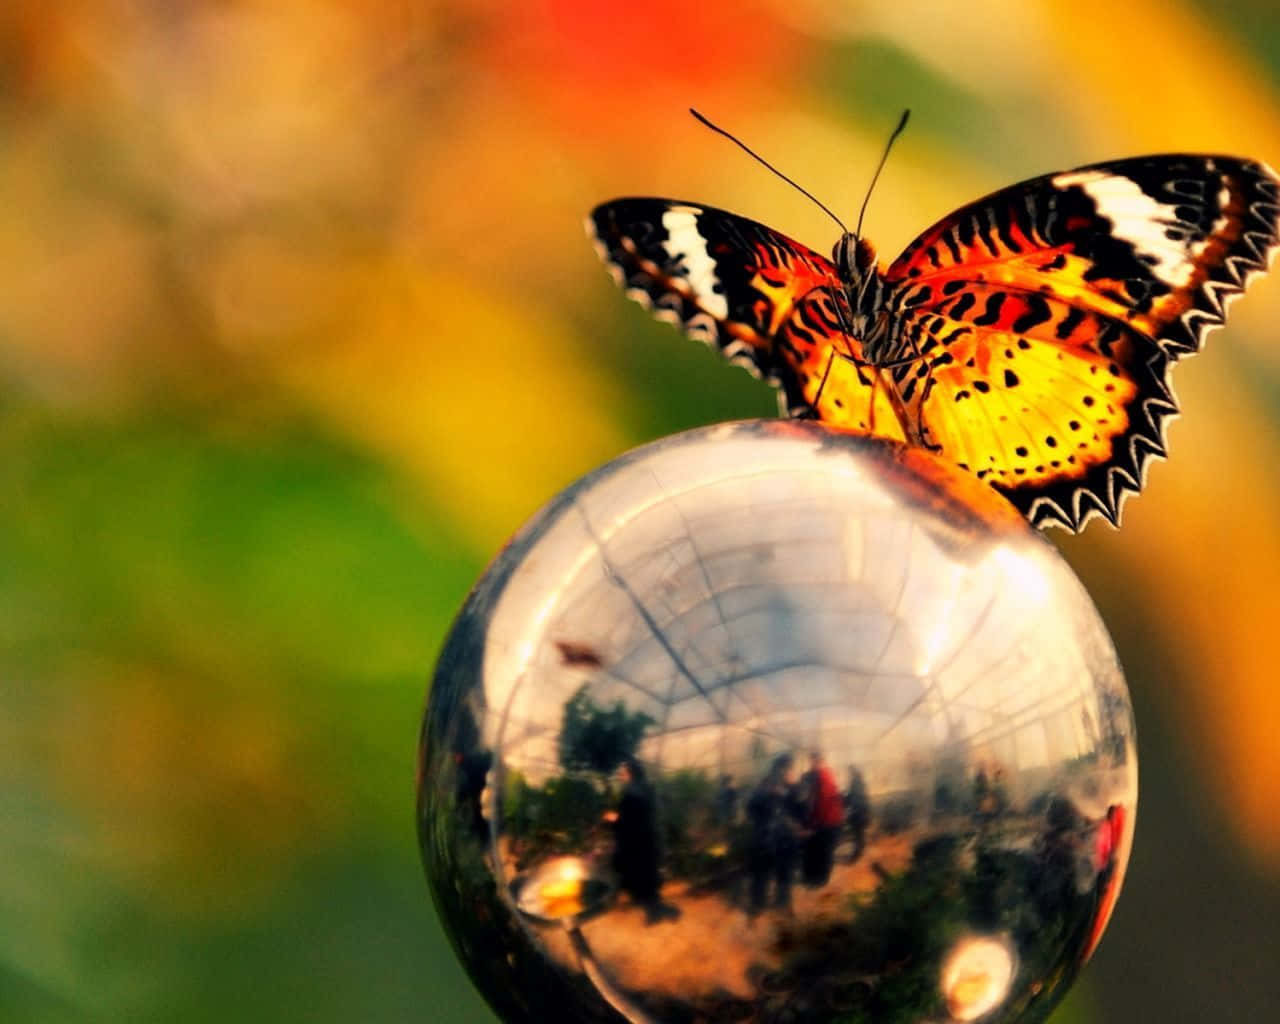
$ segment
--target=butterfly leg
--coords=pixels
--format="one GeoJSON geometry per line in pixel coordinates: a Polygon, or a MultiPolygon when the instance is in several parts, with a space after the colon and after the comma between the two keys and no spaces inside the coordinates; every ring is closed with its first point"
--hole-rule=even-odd
{"type": "MultiPolygon", "coordinates": [[[[919,421],[904,401],[899,388],[890,371],[882,366],[875,375],[873,382],[873,390],[883,389],[908,444],[921,448],[919,421]]],[[[872,407],[872,432],[875,433],[874,413],[876,404],[873,398],[872,407]]]]}
{"type": "Polygon", "coordinates": [[[821,398],[830,377],[834,361],[837,356],[850,362],[856,362],[849,341],[852,336],[852,328],[842,295],[833,295],[831,305],[840,328],[839,338],[844,341],[845,351],[840,353],[838,343],[834,344],[828,354],[821,381],[809,409],[809,416],[816,419],[821,417],[819,412],[821,398]]]}
{"type": "MultiPolygon", "coordinates": [[[[916,339],[907,334],[903,340],[910,354],[877,362],[876,386],[883,385],[888,398],[908,443],[914,446],[939,450],[925,442],[922,414],[923,390],[915,386],[918,380],[914,373],[907,375],[904,385],[900,380],[898,372],[921,366],[922,353],[916,339]]],[[[931,367],[926,378],[931,381],[931,367]]],[[[887,329],[888,325],[884,324],[881,329],[887,329]]]]}
{"type": "Polygon", "coordinates": [[[904,339],[910,354],[902,359],[894,361],[895,366],[915,367],[907,386],[898,391],[902,405],[900,414],[909,438],[913,444],[933,452],[941,452],[942,446],[932,441],[924,422],[923,411],[926,402],[934,386],[934,364],[928,357],[928,350],[937,344],[933,341],[921,347],[918,336],[912,333],[906,333],[904,339]]]}
{"type": "Polygon", "coordinates": [[[934,386],[933,367],[930,362],[921,392],[920,401],[915,410],[914,434],[919,438],[919,444],[927,450],[937,453],[942,452],[942,445],[933,442],[923,420],[923,408],[934,386]]]}
{"type": "Polygon", "coordinates": [[[837,349],[833,346],[828,354],[820,383],[812,402],[797,412],[796,418],[816,420],[820,418],[819,408],[822,394],[827,385],[835,359],[838,354],[837,349]]]}
{"type": "Polygon", "coordinates": [[[912,362],[918,362],[919,366],[914,377],[914,382],[919,386],[912,389],[912,399],[910,403],[912,434],[916,444],[932,452],[941,452],[942,446],[932,441],[924,419],[923,410],[935,384],[933,363],[921,350],[912,362]]]}
{"type": "Polygon", "coordinates": [[[843,336],[846,350],[842,352],[837,345],[833,345],[827,357],[821,381],[805,417],[819,418],[819,411],[821,397],[830,377],[834,363],[837,357],[847,362],[856,364],[857,360],[850,348],[848,341],[847,327],[846,332],[843,336]]]}
{"type": "Polygon", "coordinates": [[[942,446],[934,442],[924,421],[923,410],[927,399],[934,385],[933,367],[925,363],[923,376],[915,375],[909,380],[907,387],[895,386],[889,393],[909,443],[933,452],[941,452],[942,446]]]}

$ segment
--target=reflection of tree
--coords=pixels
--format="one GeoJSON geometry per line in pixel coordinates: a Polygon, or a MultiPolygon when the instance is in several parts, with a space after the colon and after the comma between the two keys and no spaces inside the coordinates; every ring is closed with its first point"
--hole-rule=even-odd
{"type": "Polygon", "coordinates": [[[542,787],[532,786],[520,772],[513,772],[507,777],[503,803],[504,812],[503,833],[512,842],[511,851],[515,856],[517,869],[522,870],[545,857],[561,853],[579,853],[591,844],[592,838],[600,827],[600,817],[608,805],[606,796],[597,780],[577,774],[551,777],[542,787]]]}
{"type": "Polygon", "coordinates": [[[565,772],[547,779],[541,786],[532,785],[522,773],[512,770],[507,773],[503,796],[503,833],[512,841],[519,868],[556,853],[580,853],[584,847],[603,839],[601,816],[611,803],[605,779],[626,759],[633,756],[647,728],[655,720],[641,712],[629,713],[621,701],[606,709],[589,698],[587,684],[583,685],[564,703],[561,732],[558,741],[558,758],[565,772]]]}
{"type": "Polygon", "coordinates": [[[581,770],[595,771],[606,775],[612,772],[626,759],[633,756],[646,728],[656,720],[642,712],[628,712],[622,701],[618,701],[609,709],[600,708],[587,694],[589,684],[583,684],[565,703],[557,753],[561,763],[568,771],[581,770]]]}

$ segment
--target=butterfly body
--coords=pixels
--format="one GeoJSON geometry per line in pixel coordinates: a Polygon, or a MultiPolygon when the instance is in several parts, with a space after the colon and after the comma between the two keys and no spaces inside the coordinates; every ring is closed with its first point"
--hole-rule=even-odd
{"type": "Polygon", "coordinates": [[[1266,265],[1280,240],[1277,179],[1266,165],[1238,158],[1173,155],[1122,160],[1029,180],[962,207],[927,230],[888,265],[878,263],[869,242],[848,232],[836,242],[831,260],[752,220],[699,204],[648,198],[615,200],[594,210],[588,225],[607,263],[631,296],[777,385],[787,412],[937,450],[1003,492],[1035,524],[1079,529],[1096,514],[1116,524],[1125,495],[1140,490],[1150,458],[1165,455],[1165,427],[1178,410],[1168,378],[1173,362],[1200,349],[1206,331],[1223,323],[1227,306],[1266,265]]]}

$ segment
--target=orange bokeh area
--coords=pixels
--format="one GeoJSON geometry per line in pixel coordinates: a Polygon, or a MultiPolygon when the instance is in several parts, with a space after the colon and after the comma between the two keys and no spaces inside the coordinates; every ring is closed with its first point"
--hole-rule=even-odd
{"type": "MultiPolygon", "coordinates": [[[[411,821],[415,734],[432,661],[470,584],[507,537],[562,486],[632,446],[696,424],[769,413],[770,390],[627,303],[600,267],[580,225],[594,204],[621,194],[668,195],[735,209],[827,253],[838,229],[805,198],[688,117],[702,108],[852,221],[897,112],[914,114],[869,203],[866,232],[888,258],[941,215],[1021,177],[1148,151],[1219,151],[1280,163],[1280,16],[1259,0],[935,4],[758,0],[749,4],[199,0],[159,3],[15,0],[0,10],[0,701],[1,1019],[488,1020],[448,949],[421,881],[411,821]]],[[[1119,532],[1096,521],[1081,538],[1054,536],[1097,600],[1117,642],[1138,705],[1144,793],[1128,887],[1079,998],[1054,1020],[1110,1020],[1156,1006],[1187,1019],[1263,1019],[1261,981],[1222,972],[1252,955],[1274,963],[1280,909],[1280,689],[1273,640],[1280,605],[1280,274],[1256,281],[1203,353],[1173,373],[1184,413],[1119,532]]]]}

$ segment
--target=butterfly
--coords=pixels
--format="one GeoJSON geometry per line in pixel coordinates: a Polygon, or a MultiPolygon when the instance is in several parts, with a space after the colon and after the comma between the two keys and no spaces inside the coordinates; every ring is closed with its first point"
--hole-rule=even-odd
{"type": "Polygon", "coordinates": [[[587,223],[603,259],[630,296],[778,386],[783,411],[936,451],[1002,492],[1032,524],[1078,531],[1096,515],[1117,526],[1125,497],[1142,489],[1150,459],[1166,455],[1165,427],[1178,411],[1169,373],[1176,360],[1199,351],[1208,331],[1223,324],[1228,306],[1268,264],[1280,241],[1280,182],[1266,164],[1232,157],[1178,154],[1118,160],[1025,180],[960,208],[921,234],[886,268],[866,239],[845,230],[828,258],[759,223],[712,207],[658,198],[622,198],[596,207],[587,223]]]}

